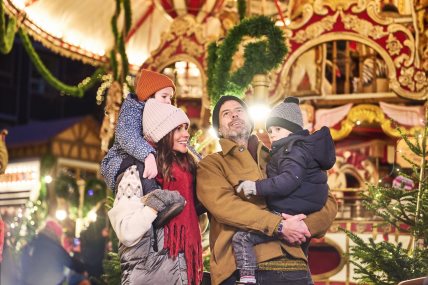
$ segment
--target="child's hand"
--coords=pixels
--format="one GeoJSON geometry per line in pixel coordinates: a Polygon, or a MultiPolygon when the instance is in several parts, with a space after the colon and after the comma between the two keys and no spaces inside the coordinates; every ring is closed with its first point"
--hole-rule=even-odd
{"type": "Polygon", "coordinates": [[[156,160],[153,154],[151,152],[146,158],[144,164],[145,162],[145,168],[143,174],[143,178],[146,178],[151,179],[156,177],[158,173],[157,165],[156,164],[156,160]]]}
{"type": "Polygon", "coordinates": [[[256,185],[254,181],[251,181],[247,180],[240,183],[236,190],[237,193],[240,193],[242,190],[246,198],[250,198],[252,194],[253,195],[257,195],[256,189],[256,185]]]}

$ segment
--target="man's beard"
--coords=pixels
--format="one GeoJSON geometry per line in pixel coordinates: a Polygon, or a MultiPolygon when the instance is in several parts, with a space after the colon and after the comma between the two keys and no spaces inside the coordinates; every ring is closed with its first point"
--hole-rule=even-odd
{"type": "Polygon", "coordinates": [[[250,135],[250,131],[248,126],[246,126],[246,127],[238,131],[230,130],[229,131],[227,134],[223,134],[223,137],[227,139],[229,139],[235,142],[244,141],[244,140],[248,140],[250,135]]]}

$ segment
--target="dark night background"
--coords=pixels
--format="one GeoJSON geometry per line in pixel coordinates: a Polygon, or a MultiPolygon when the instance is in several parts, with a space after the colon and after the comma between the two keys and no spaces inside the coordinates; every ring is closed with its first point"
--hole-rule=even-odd
{"type": "MultiPolygon", "coordinates": [[[[99,107],[96,103],[96,91],[100,84],[97,84],[85,93],[84,97],[78,98],[66,95],[62,95],[59,91],[50,86],[42,77],[33,65],[22,44],[18,36],[16,37],[14,46],[11,52],[6,55],[0,54],[0,129],[22,124],[28,123],[32,121],[45,121],[87,115],[91,115],[101,123],[103,112],[103,104],[99,107]]],[[[76,85],[86,77],[92,75],[95,70],[93,66],[55,54],[37,42],[33,42],[34,47],[41,58],[43,62],[54,76],[66,84],[76,85]]]]}

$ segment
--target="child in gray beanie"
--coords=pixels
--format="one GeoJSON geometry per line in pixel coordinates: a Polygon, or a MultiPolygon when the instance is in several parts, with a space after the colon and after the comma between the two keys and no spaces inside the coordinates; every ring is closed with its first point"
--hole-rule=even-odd
{"type": "MultiPolygon", "coordinates": [[[[270,210],[279,214],[283,213],[291,215],[304,214],[306,215],[319,210],[323,207],[327,199],[328,193],[327,176],[326,171],[334,165],[336,159],[334,143],[328,128],[324,127],[310,135],[308,130],[303,128],[303,120],[298,98],[288,96],[284,101],[273,108],[266,123],[266,128],[272,143],[271,158],[267,166],[267,179],[256,181],[242,181],[236,189],[238,193],[242,192],[248,198],[252,195],[264,196],[270,210]]],[[[239,231],[234,235],[232,243],[237,264],[241,278],[238,284],[256,284],[255,272],[257,265],[253,245],[269,241],[275,238],[248,232],[239,231]]],[[[302,246],[306,256],[309,241],[302,246]]]]}

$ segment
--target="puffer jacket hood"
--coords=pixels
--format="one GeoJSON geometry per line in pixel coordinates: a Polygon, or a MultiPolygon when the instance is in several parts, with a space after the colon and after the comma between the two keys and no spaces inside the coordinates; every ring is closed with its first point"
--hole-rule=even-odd
{"type": "Polygon", "coordinates": [[[287,137],[277,141],[272,144],[272,155],[279,149],[285,145],[285,152],[290,152],[294,145],[297,144],[302,145],[306,150],[312,157],[322,170],[328,170],[332,168],[336,161],[335,148],[334,142],[331,135],[329,128],[324,126],[319,130],[310,135],[308,130],[305,130],[291,134],[287,137]]]}

